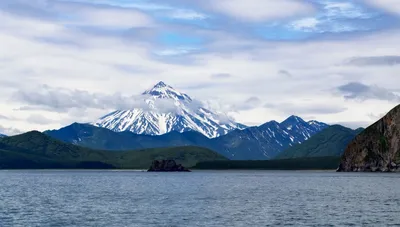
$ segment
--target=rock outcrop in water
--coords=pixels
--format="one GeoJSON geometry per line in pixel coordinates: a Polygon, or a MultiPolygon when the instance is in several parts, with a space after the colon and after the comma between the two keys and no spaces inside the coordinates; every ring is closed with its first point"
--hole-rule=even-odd
{"type": "Polygon", "coordinates": [[[152,162],[152,164],[149,169],[148,172],[189,172],[191,171],[181,165],[176,163],[174,160],[156,160],[152,162]]]}
{"type": "Polygon", "coordinates": [[[395,172],[400,171],[400,105],[390,111],[387,115],[366,129],[361,133],[347,146],[337,171],[342,172],[395,172]]]}

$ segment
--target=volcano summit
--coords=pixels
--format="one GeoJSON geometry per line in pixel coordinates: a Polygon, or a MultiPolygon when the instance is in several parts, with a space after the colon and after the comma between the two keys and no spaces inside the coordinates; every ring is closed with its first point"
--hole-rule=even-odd
{"type": "Polygon", "coordinates": [[[117,132],[130,131],[137,134],[154,135],[161,135],[173,131],[181,132],[190,131],[197,131],[210,138],[214,138],[219,136],[224,135],[233,130],[246,128],[246,126],[235,122],[226,115],[214,112],[204,107],[202,103],[193,99],[186,94],[180,92],[161,81],[150,89],[143,92],[138,98],[142,101],[143,105],[127,110],[117,110],[101,118],[92,124],[99,127],[103,127],[117,132]]]}

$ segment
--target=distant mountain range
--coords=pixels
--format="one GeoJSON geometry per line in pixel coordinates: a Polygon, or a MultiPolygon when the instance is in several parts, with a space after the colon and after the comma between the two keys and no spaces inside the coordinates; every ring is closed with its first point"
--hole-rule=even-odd
{"type": "MultiPolygon", "coordinates": [[[[92,123],[86,124],[75,123],[57,130],[50,130],[43,133],[32,132],[10,137],[0,134],[0,168],[15,168],[27,166],[38,168],[55,166],[69,168],[83,167],[126,168],[137,168],[144,163],[149,165],[155,158],[171,158],[183,161],[187,164],[194,165],[199,161],[232,160],[269,160],[273,159],[290,160],[302,160],[302,163],[314,163],[322,160],[332,166],[344,152],[339,169],[341,171],[360,171],[375,169],[400,171],[400,146],[398,142],[400,137],[400,105],[379,121],[365,130],[361,129],[354,130],[338,125],[331,126],[314,120],[306,121],[297,116],[291,116],[281,122],[271,121],[259,126],[249,127],[235,122],[225,115],[208,110],[199,102],[160,81],[155,86],[141,94],[136,107],[129,110],[117,110],[92,123]]],[[[244,162],[219,163],[220,167],[233,164],[241,168],[244,162]]],[[[277,165],[283,162],[268,162],[268,165],[277,165]]],[[[292,167],[293,161],[284,161],[292,167]]],[[[258,165],[253,163],[253,168],[258,165]]]]}
{"type": "Polygon", "coordinates": [[[301,158],[324,157],[340,157],[344,152],[347,146],[357,135],[363,131],[362,127],[356,130],[355,130],[344,127],[340,125],[333,125],[329,127],[316,134],[308,140],[301,144],[296,145],[280,153],[275,159],[288,159],[301,158]]]}
{"type": "Polygon", "coordinates": [[[209,161],[226,160],[226,158],[208,149],[196,147],[178,147],[151,149],[119,152],[114,152],[90,149],[59,141],[39,132],[34,131],[15,136],[0,138],[0,169],[7,169],[58,168],[62,168],[107,169],[111,168],[126,169],[147,169],[151,164],[153,160],[160,159],[172,159],[187,167],[191,167],[195,165],[199,162],[209,161]]]}
{"type": "Polygon", "coordinates": [[[0,138],[5,137],[7,136],[3,134],[0,134],[0,138]]]}
{"type": "Polygon", "coordinates": [[[46,134],[62,141],[95,149],[102,149],[118,151],[123,150],[154,148],[180,146],[198,146],[211,149],[230,159],[237,160],[257,160],[272,159],[281,152],[293,146],[304,142],[329,125],[316,121],[306,121],[296,116],[291,116],[282,122],[270,121],[260,126],[250,127],[235,122],[224,114],[212,112],[204,107],[200,102],[160,81],[150,89],[143,92],[134,103],[135,107],[128,110],[118,110],[111,113],[90,124],[80,124],[76,123],[58,130],[46,131],[46,134]]]}
{"type": "Polygon", "coordinates": [[[192,131],[196,131],[210,138],[214,138],[219,136],[224,135],[233,130],[246,128],[246,126],[233,121],[229,117],[222,113],[216,113],[206,108],[199,102],[194,100],[189,96],[176,90],[163,82],[159,82],[155,86],[141,94],[136,101],[138,105],[134,108],[127,110],[118,110],[106,115],[98,120],[92,123],[93,125],[109,129],[116,132],[129,131],[137,134],[150,135],[160,135],[174,131],[181,132],[192,131]]]}
{"type": "Polygon", "coordinates": [[[46,131],[45,134],[65,142],[96,149],[116,150],[114,151],[125,150],[166,147],[183,146],[197,146],[211,149],[228,158],[234,160],[259,160],[272,159],[280,153],[292,146],[302,143],[310,138],[315,134],[328,127],[327,124],[316,121],[311,121],[307,122],[296,116],[292,116],[280,123],[272,121],[257,127],[250,127],[242,130],[238,129],[232,131],[225,135],[214,138],[209,138],[200,132],[192,131],[178,132],[174,131],[161,135],[156,136],[135,134],[129,131],[117,132],[108,129],[87,124],[80,124],[76,123],[58,130],[46,131]]]}

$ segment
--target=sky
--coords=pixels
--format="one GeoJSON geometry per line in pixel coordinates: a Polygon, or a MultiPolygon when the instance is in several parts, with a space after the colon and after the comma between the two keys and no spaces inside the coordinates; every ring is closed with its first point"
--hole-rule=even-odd
{"type": "Polygon", "coordinates": [[[11,135],[32,130],[56,129],[74,122],[92,122],[113,110],[129,107],[132,97],[162,81],[204,103],[211,109],[225,112],[237,121],[247,125],[258,125],[271,120],[281,121],[291,115],[296,115],[308,120],[314,119],[331,124],[341,124],[352,128],[365,127],[377,120],[400,102],[400,1],[393,0],[207,0],[1,0],[0,8],[0,133],[11,135]]]}

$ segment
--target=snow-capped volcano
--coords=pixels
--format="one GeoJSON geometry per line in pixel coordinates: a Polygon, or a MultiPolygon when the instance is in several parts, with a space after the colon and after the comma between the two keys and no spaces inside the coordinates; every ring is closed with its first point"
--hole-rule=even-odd
{"type": "Polygon", "coordinates": [[[159,135],[174,131],[182,132],[187,131],[196,131],[201,133],[210,138],[214,138],[226,134],[235,129],[243,129],[247,127],[235,122],[224,114],[215,113],[207,109],[199,102],[193,99],[189,96],[176,90],[163,82],[159,82],[153,87],[140,95],[140,105],[129,110],[118,110],[107,115],[92,124],[94,125],[110,129],[117,132],[126,131],[130,131],[138,134],[155,135],[159,135]]]}

